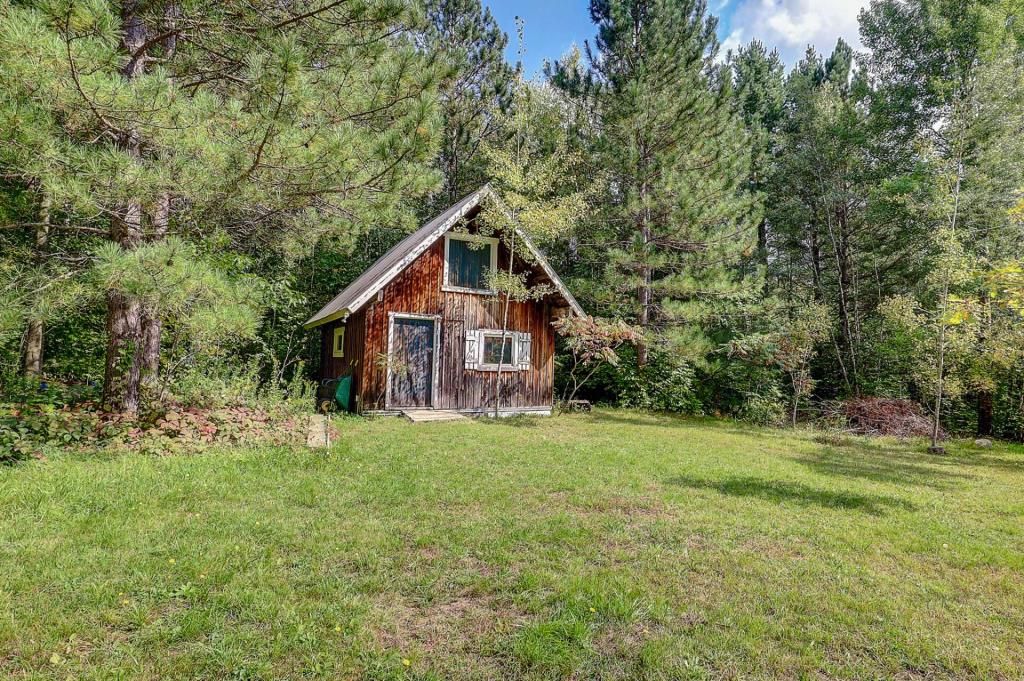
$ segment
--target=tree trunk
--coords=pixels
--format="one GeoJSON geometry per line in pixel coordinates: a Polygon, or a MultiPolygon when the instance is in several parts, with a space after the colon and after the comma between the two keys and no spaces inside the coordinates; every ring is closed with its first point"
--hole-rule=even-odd
{"type": "Polygon", "coordinates": [[[816,302],[822,302],[824,299],[821,271],[822,273],[821,262],[820,244],[817,225],[812,222],[809,229],[809,239],[808,248],[811,264],[812,279],[814,298],[816,302]]]}
{"type": "MultiPolygon", "coordinates": [[[[162,334],[162,320],[157,311],[148,310],[143,312],[142,325],[142,341],[139,347],[142,353],[140,364],[140,379],[143,385],[151,387],[156,383],[159,373],[160,354],[162,334]]],[[[150,227],[149,242],[159,242],[166,238],[169,227],[171,208],[171,193],[163,192],[155,202],[150,215],[150,227]]],[[[162,29],[167,37],[162,42],[165,59],[170,59],[176,51],[177,38],[173,31],[177,26],[180,10],[177,2],[172,0],[165,4],[162,29]]]]}
{"type": "MultiPolygon", "coordinates": [[[[137,347],[142,338],[142,311],[139,301],[118,291],[109,291],[107,297],[107,340],[102,401],[104,409],[134,414],[139,410],[139,385],[141,374],[141,360],[137,347]]],[[[129,82],[144,73],[146,61],[145,46],[148,36],[147,28],[138,14],[140,4],[135,0],[126,0],[122,5],[122,26],[121,43],[129,58],[120,72],[129,82]]],[[[126,250],[134,249],[141,243],[143,235],[143,208],[139,202],[130,200],[123,205],[110,225],[110,239],[126,250]]],[[[130,128],[120,134],[119,145],[130,156],[138,160],[141,154],[141,140],[138,130],[130,128]]]]}
{"type": "MultiPolygon", "coordinates": [[[[940,310],[938,317],[939,330],[938,339],[938,350],[937,385],[933,429],[931,441],[931,448],[933,452],[941,451],[938,444],[940,430],[941,410],[944,393],[944,379],[946,347],[946,318],[948,313],[950,298],[950,281],[952,277],[947,264],[944,271],[944,276],[940,310]]],[[[953,192],[953,200],[952,213],[950,219],[950,230],[955,237],[959,211],[959,204],[963,175],[963,150],[964,134],[961,128],[958,143],[956,161],[956,177],[953,192]]]]}
{"type": "MultiPolygon", "coordinates": [[[[506,291],[502,318],[501,339],[501,345],[498,362],[496,375],[494,395],[495,400],[494,417],[499,418],[500,399],[501,389],[501,380],[504,352],[507,340],[507,335],[508,319],[510,304],[510,293],[506,291]]],[[[516,237],[513,232],[511,240],[508,272],[510,279],[513,273],[516,237]]],[[[513,355],[516,349],[513,348],[513,355]]]]}
{"type": "Polygon", "coordinates": [[[977,398],[977,433],[979,437],[991,437],[993,433],[994,409],[994,397],[991,391],[986,390],[978,393],[977,398]]]}
{"type": "MultiPolygon", "coordinates": [[[[43,363],[44,337],[44,323],[42,319],[33,319],[29,321],[25,342],[23,370],[25,376],[36,376],[42,373],[43,363]]],[[[36,228],[34,257],[36,266],[41,269],[45,264],[50,233],[51,207],[52,200],[48,194],[44,191],[42,196],[39,213],[39,220],[36,228]]]]}
{"type": "Polygon", "coordinates": [[[859,388],[856,346],[853,331],[850,296],[852,285],[852,268],[848,230],[845,211],[840,208],[827,214],[827,225],[836,263],[838,284],[838,309],[843,339],[849,361],[849,384],[854,395],[859,396],[859,388]],[[835,220],[835,228],[833,228],[833,216],[835,220]]]}
{"type": "Polygon", "coordinates": [[[796,373],[790,372],[790,375],[793,392],[793,398],[791,412],[791,426],[795,429],[797,425],[800,390],[798,388],[796,373]]]}
{"type": "Polygon", "coordinates": [[[25,338],[25,345],[23,367],[23,372],[26,377],[37,376],[42,374],[44,334],[44,322],[39,319],[33,319],[29,321],[25,338]]]}
{"type": "MultiPolygon", "coordinates": [[[[645,178],[639,185],[639,193],[642,206],[638,218],[638,229],[641,236],[643,251],[641,255],[643,262],[640,270],[641,282],[638,293],[638,300],[639,306],[638,323],[645,334],[650,323],[652,271],[647,263],[649,255],[648,250],[652,239],[650,210],[646,200],[650,190],[645,178]]],[[[637,364],[639,368],[645,367],[649,360],[649,350],[645,339],[642,337],[636,344],[637,356],[637,364]]],[[[641,173],[646,172],[646,162],[641,165],[641,173]]]]}
{"type": "MultiPolygon", "coordinates": [[[[109,291],[107,297],[107,342],[102,402],[106,410],[121,411],[132,414],[138,411],[139,386],[139,373],[136,367],[135,348],[141,337],[141,307],[139,301],[118,291],[109,291]]],[[[141,240],[141,222],[142,210],[140,204],[134,203],[123,208],[122,215],[111,221],[111,239],[125,249],[134,249],[141,240]]]]}
{"type": "MultiPolygon", "coordinates": [[[[140,368],[140,378],[144,386],[153,386],[158,379],[162,330],[162,321],[157,310],[144,310],[142,320],[142,341],[138,347],[141,353],[140,368]]],[[[163,240],[167,236],[170,214],[170,195],[165,192],[158,199],[152,210],[151,217],[151,232],[149,239],[154,242],[163,240]]]]}
{"type": "Polygon", "coordinates": [[[939,319],[939,325],[936,382],[936,392],[934,404],[934,415],[931,439],[931,451],[936,452],[940,451],[939,441],[942,403],[943,399],[946,343],[945,332],[946,328],[944,320],[948,309],[949,293],[949,276],[947,272],[944,284],[939,319]]]}

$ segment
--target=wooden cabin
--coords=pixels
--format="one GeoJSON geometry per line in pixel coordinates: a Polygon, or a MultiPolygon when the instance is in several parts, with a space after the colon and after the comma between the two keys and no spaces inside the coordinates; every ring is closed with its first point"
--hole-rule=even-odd
{"type": "MultiPolygon", "coordinates": [[[[307,322],[305,327],[321,329],[321,380],[352,374],[352,409],[361,413],[397,413],[415,410],[440,410],[476,414],[493,411],[499,359],[501,355],[503,300],[487,287],[486,270],[509,267],[509,254],[503,240],[480,234],[477,218],[483,200],[498,197],[486,186],[468,196],[397,244],[307,322]]],[[[530,413],[550,414],[554,398],[555,333],[551,323],[562,314],[583,314],[579,305],[530,239],[517,229],[517,244],[525,244],[532,258],[516,258],[512,271],[526,273],[528,286],[544,284],[551,293],[538,300],[510,303],[500,380],[500,414],[530,413]]]]}

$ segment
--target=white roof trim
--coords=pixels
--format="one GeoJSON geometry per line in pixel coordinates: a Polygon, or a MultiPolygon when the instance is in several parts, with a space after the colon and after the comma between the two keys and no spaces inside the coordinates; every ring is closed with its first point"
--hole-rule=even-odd
{"type": "Polygon", "coordinates": [[[374,282],[346,308],[348,312],[358,310],[405,269],[410,264],[427,250],[442,236],[478,204],[488,186],[484,186],[458,211],[441,224],[426,238],[397,263],[374,282]]]}

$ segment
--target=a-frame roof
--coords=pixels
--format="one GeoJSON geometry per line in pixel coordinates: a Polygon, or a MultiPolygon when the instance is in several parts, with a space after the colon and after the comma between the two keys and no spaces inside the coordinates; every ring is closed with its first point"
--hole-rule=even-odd
{"type": "MultiPolygon", "coordinates": [[[[303,325],[308,329],[345,317],[359,310],[408,266],[488,196],[500,200],[488,184],[460,201],[406,237],[392,248],[303,325]]],[[[529,249],[546,275],[574,313],[583,316],[584,312],[547,260],[523,231],[517,227],[516,232],[529,249]]]]}

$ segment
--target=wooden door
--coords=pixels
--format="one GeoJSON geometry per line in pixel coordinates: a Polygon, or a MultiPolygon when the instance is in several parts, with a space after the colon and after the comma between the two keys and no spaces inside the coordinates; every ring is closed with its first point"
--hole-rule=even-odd
{"type": "Polygon", "coordinates": [[[433,407],[435,335],[435,321],[431,319],[394,317],[392,321],[391,337],[392,349],[389,368],[390,408],[424,408],[433,407]]]}

